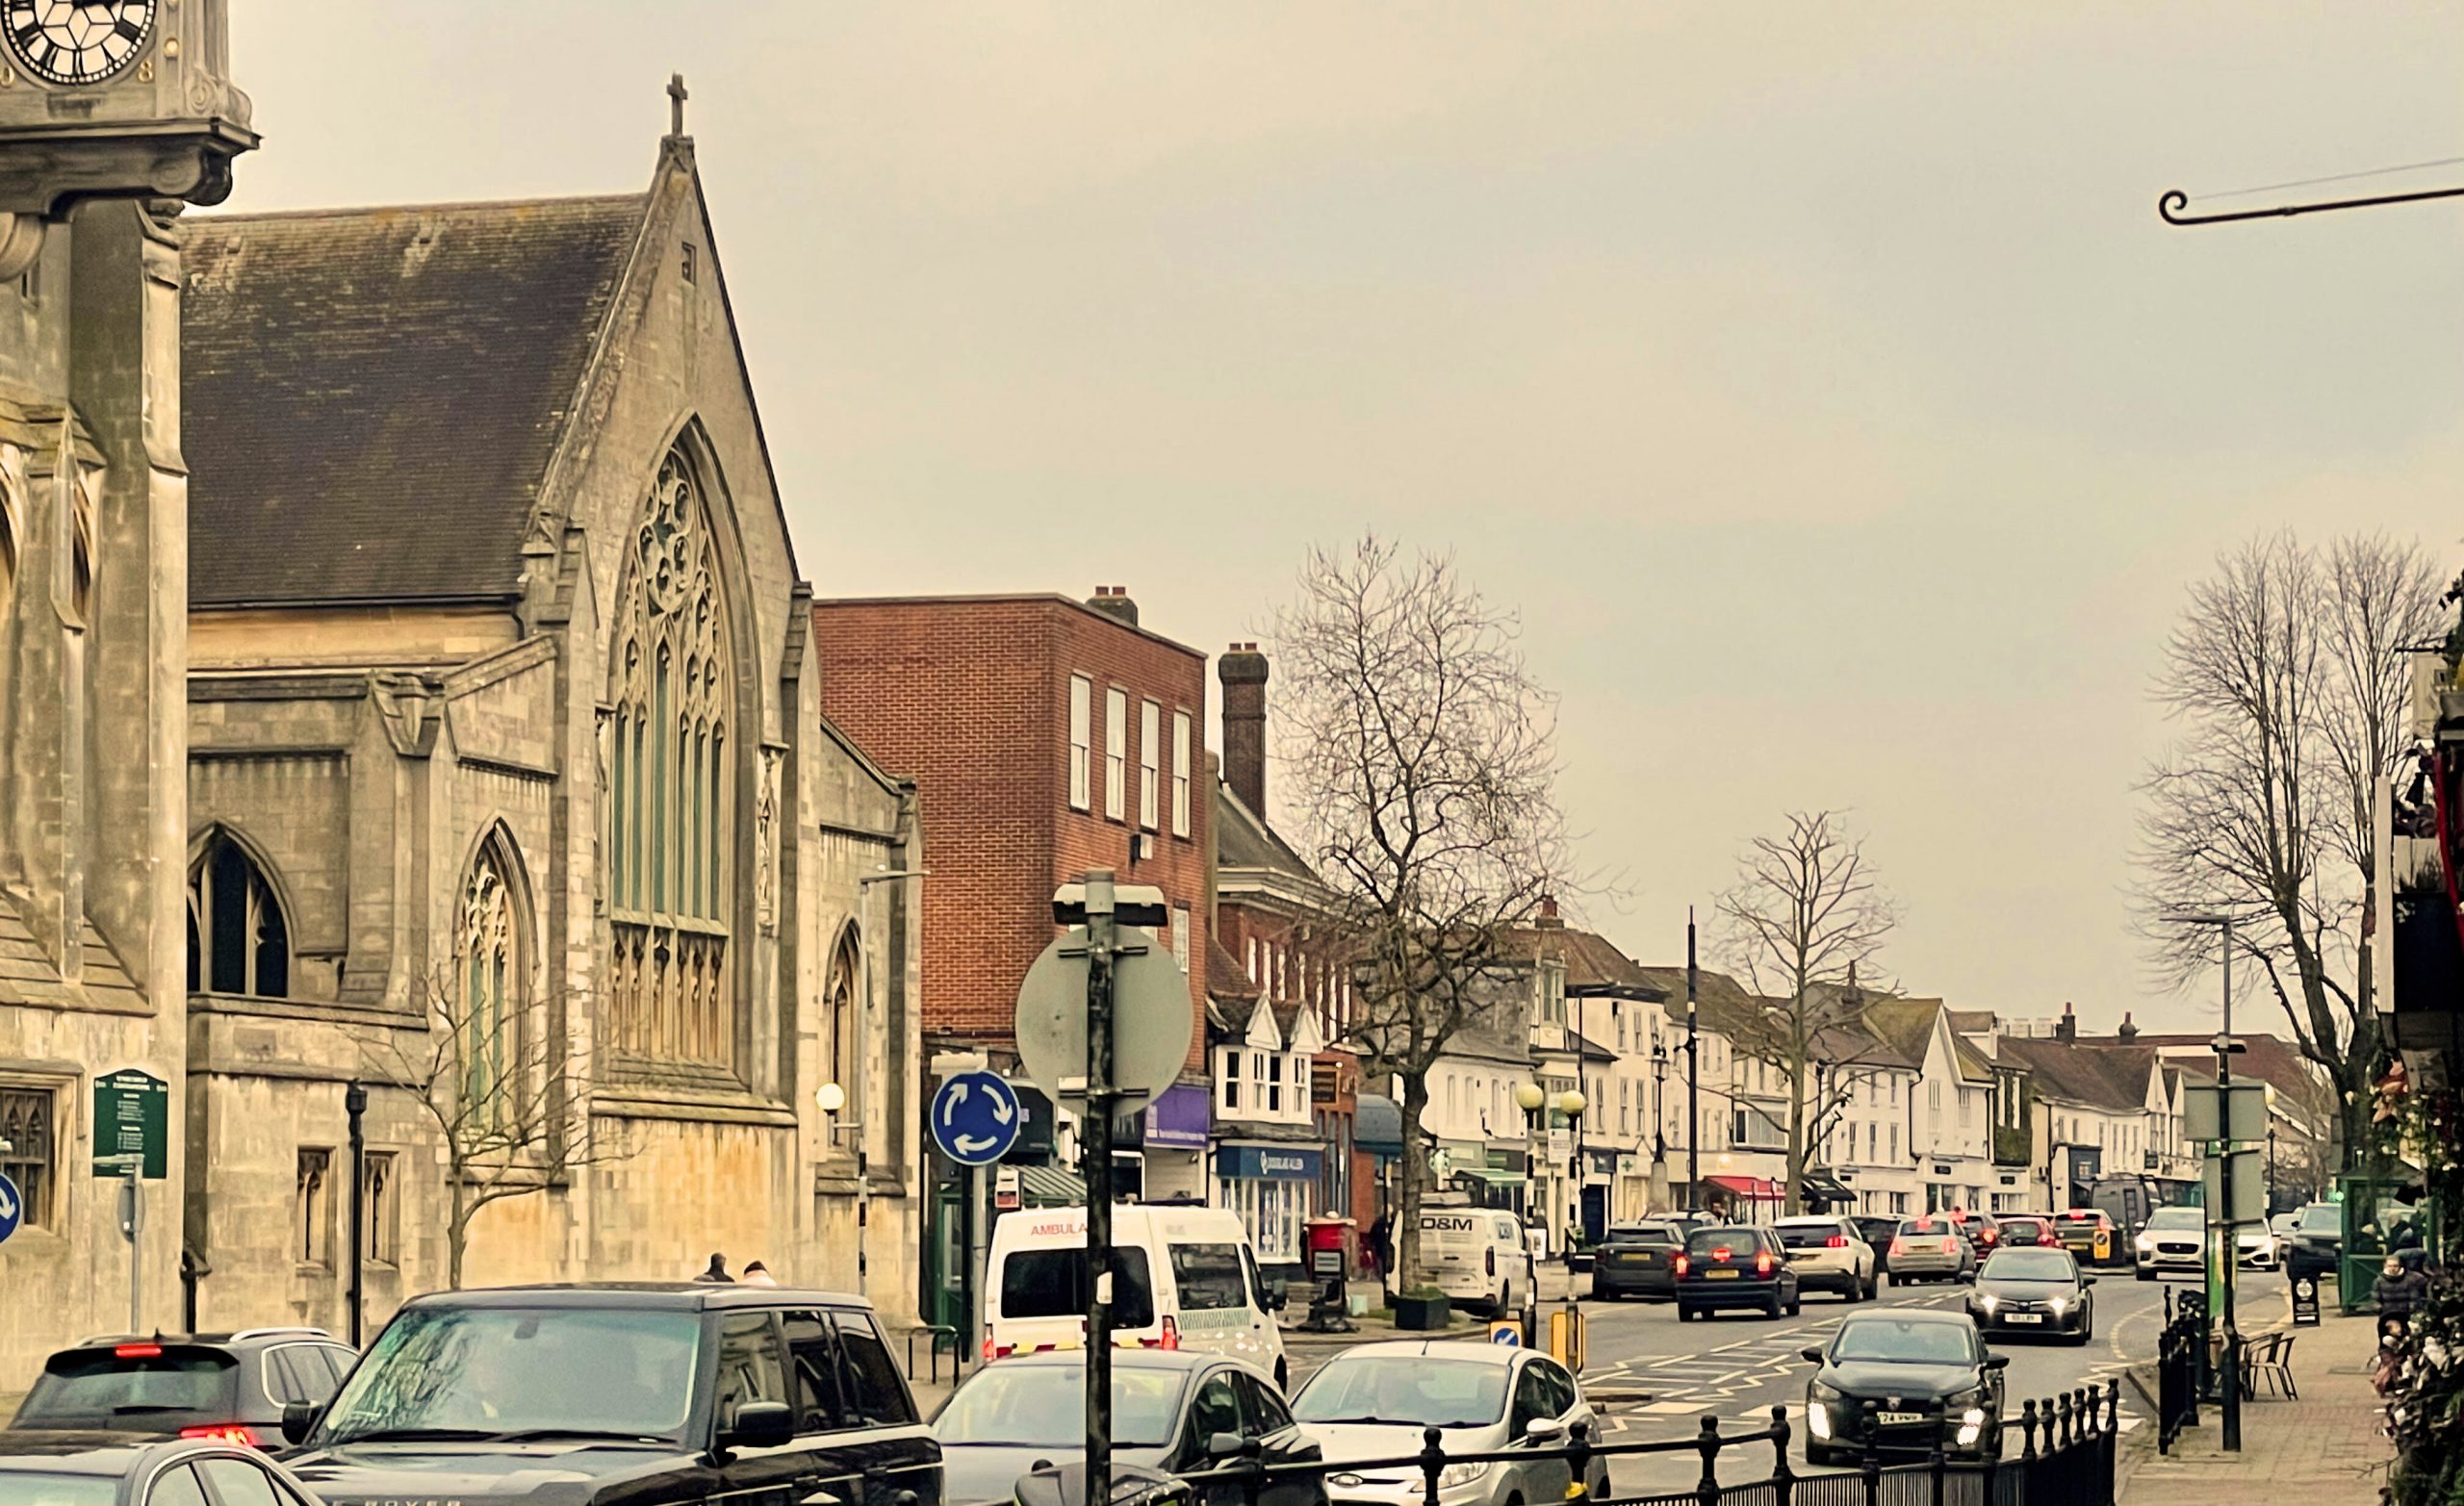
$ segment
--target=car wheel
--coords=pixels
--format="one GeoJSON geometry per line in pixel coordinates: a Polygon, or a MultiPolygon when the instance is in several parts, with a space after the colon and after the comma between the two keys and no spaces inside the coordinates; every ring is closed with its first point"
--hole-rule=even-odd
{"type": "Polygon", "coordinates": [[[1604,1468],[1600,1472],[1588,1493],[1591,1499],[1602,1500],[1609,1498],[1612,1493],[1608,1473],[1604,1468]]]}
{"type": "Polygon", "coordinates": [[[2142,1282],[2146,1282],[2154,1279],[2154,1271],[2144,1267],[2139,1267],[2135,1273],[2135,1280],[2142,1282]]]}
{"type": "Polygon", "coordinates": [[[1864,1288],[1864,1296],[1866,1300],[1873,1300],[1878,1294],[1881,1285],[1881,1278],[1879,1274],[1869,1278],[1864,1288]]]}
{"type": "Polygon", "coordinates": [[[1775,1294],[1768,1301],[1764,1309],[1764,1315],[1769,1318],[1776,1319],[1782,1315],[1783,1310],[1783,1304],[1780,1298],[1775,1294]]]}
{"type": "Polygon", "coordinates": [[[1805,1457],[1807,1465],[1811,1468],[1832,1468],[1835,1462],[1833,1450],[1826,1444],[1818,1443],[1809,1440],[1805,1447],[1805,1457]]]}
{"type": "Polygon", "coordinates": [[[1786,1313],[1788,1316],[1793,1317],[1800,1315],[1802,1307],[1801,1298],[1793,1296],[1786,1305],[1786,1313]]]}

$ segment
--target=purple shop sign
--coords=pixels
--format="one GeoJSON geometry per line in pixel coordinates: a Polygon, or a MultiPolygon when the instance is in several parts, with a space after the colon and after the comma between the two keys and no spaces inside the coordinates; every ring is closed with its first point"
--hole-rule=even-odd
{"type": "Polygon", "coordinates": [[[1203,1085],[1178,1084],[1168,1088],[1146,1108],[1143,1134],[1146,1148],[1203,1150],[1207,1145],[1211,1125],[1211,1093],[1203,1085]]]}

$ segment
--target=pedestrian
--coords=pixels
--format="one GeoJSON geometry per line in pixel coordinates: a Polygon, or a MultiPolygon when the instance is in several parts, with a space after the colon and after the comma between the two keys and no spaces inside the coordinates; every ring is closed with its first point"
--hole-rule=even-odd
{"type": "Polygon", "coordinates": [[[1381,1212],[1369,1230],[1369,1247],[1375,1261],[1378,1279],[1382,1282],[1391,1279],[1393,1259],[1392,1219],[1388,1212],[1381,1212]]]}
{"type": "Polygon", "coordinates": [[[709,1258],[707,1268],[691,1280],[698,1283],[733,1284],[733,1278],[727,1272],[724,1254],[714,1253],[709,1258]]]}
{"type": "Polygon", "coordinates": [[[755,1261],[747,1264],[743,1269],[741,1280],[744,1285],[774,1289],[779,1286],[762,1262],[755,1261]]]}
{"type": "Polygon", "coordinates": [[[2393,1254],[2386,1258],[2373,1292],[2382,1322],[2389,1318],[2408,1318],[2424,1304],[2429,1285],[2426,1276],[2393,1254]]]}

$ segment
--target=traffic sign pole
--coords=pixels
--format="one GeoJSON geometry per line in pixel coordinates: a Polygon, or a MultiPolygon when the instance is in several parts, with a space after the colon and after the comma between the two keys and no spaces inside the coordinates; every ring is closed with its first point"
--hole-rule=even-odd
{"type": "Polygon", "coordinates": [[[1085,1416],[1086,1499],[1091,1503],[1110,1500],[1113,1257],[1112,1211],[1113,1087],[1113,968],[1116,935],[1114,871],[1100,868],[1087,873],[1085,883],[1088,932],[1087,1110],[1082,1133],[1083,1170],[1088,1191],[1088,1262],[1091,1289],[1088,1320],[1085,1416]]]}

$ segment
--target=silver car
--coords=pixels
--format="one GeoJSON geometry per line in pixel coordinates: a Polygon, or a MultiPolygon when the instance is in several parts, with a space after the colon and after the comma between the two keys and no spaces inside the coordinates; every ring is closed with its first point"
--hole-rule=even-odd
{"type": "Polygon", "coordinates": [[[1948,1217],[1938,1214],[1921,1214],[1903,1219],[1893,1237],[1886,1257],[1890,1282],[1894,1288],[1918,1281],[1947,1280],[1964,1281],[1972,1276],[1977,1264],[1976,1247],[1948,1217]]]}
{"type": "MultiPolygon", "coordinates": [[[[1573,1376],[1552,1358],[1519,1347],[1457,1340],[1399,1340],[1366,1344],[1340,1352],[1309,1379],[1293,1400],[1293,1414],[1330,1468],[1324,1481],[1329,1501],[1366,1506],[1421,1506],[1424,1485],[1418,1466],[1407,1461],[1421,1449],[1424,1429],[1439,1427],[1447,1454],[1495,1452],[1528,1446],[1536,1453],[1565,1442],[1576,1423],[1597,1430],[1597,1418],[1573,1376]],[[1401,1465],[1377,1468],[1380,1460],[1404,1460],[1401,1465]],[[1348,1470],[1345,1462],[1370,1467],[1348,1470]]],[[[1542,1504],[1565,1499],[1571,1481],[1570,1465],[1560,1457],[1448,1465],[1439,1476],[1440,1506],[1502,1506],[1509,1500],[1542,1504]]],[[[1589,1491],[1597,1498],[1608,1490],[1605,1461],[1595,1461],[1589,1491]]]]}

